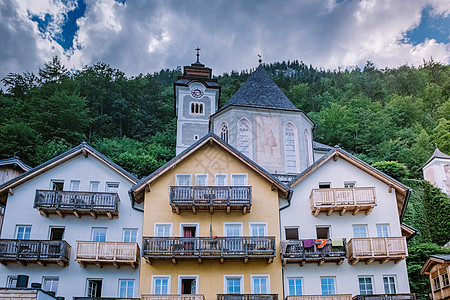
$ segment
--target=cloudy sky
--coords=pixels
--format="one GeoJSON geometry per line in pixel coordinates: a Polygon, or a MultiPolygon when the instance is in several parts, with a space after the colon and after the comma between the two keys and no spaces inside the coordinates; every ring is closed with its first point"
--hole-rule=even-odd
{"type": "Polygon", "coordinates": [[[399,66],[405,64],[417,66],[430,58],[446,64],[450,63],[450,0],[300,0],[294,1],[254,0],[54,0],[0,0],[0,79],[10,72],[35,71],[54,55],[59,55],[67,67],[75,69],[100,61],[105,62],[125,72],[127,76],[158,71],[162,68],[173,68],[195,62],[195,47],[202,48],[200,61],[213,68],[214,74],[256,67],[259,53],[266,63],[291,59],[297,59],[317,67],[331,69],[357,65],[362,66],[370,59],[378,68],[399,66]]]}

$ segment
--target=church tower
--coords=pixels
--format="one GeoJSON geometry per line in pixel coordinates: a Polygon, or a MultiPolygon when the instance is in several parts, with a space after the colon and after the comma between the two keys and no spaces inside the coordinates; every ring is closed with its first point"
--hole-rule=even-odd
{"type": "Polygon", "coordinates": [[[209,130],[209,117],[217,111],[219,103],[220,87],[216,79],[212,79],[212,69],[207,67],[199,61],[199,48],[197,48],[197,60],[189,66],[184,66],[183,73],[174,84],[175,102],[175,111],[177,119],[177,132],[176,153],[177,155],[189,147],[199,139],[207,134],[209,130]]]}

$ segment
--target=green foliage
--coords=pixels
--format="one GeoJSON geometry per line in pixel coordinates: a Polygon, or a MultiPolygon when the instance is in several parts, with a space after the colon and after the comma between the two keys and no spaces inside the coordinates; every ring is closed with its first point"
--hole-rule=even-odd
{"type": "Polygon", "coordinates": [[[374,163],[373,162],[372,166],[377,169],[391,177],[399,181],[401,181],[407,177],[409,172],[406,166],[405,165],[395,161],[382,161],[374,163]]]}
{"type": "Polygon", "coordinates": [[[432,133],[432,137],[434,141],[437,145],[439,149],[445,153],[450,153],[450,120],[444,118],[440,118],[438,122],[438,125],[433,129],[432,133]]]}

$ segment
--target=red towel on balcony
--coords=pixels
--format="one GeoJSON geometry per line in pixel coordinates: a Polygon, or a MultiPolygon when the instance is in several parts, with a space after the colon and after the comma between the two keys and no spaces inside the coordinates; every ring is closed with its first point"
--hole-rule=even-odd
{"type": "Polygon", "coordinates": [[[327,241],[329,240],[327,239],[315,239],[315,240],[317,244],[317,249],[321,249],[325,246],[327,241]]]}
{"type": "Polygon", "coordinates": [[[303,245],[304,248],[309,248],[314,246],[315,244],[315,243],[314,239],[304,239],[303,241],[302,239],[303,245]]]}

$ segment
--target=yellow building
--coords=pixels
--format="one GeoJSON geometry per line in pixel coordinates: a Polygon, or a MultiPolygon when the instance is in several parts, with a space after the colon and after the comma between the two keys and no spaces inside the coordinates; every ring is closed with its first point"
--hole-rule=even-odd
{"type": "Polygon", "coordinates": [[[180,294],[198,294],[184,299],[254,299],[244,294],[268,294],[261,299],[273,299],[282,298],[282,268],[279,251],[276,245],[280,242],[279,199],[288,199],[291,190],[263,169],[213,134],[209,134],[149,176],[140,181],[131,191],[135,202],[144,203],[143,235],[144,239],[140,279],[140,296],[144,299],[180,299],[180,294]],[[170,296],[157,297],[156,294],[165,294],[170,296]],[[242,295],[237,297],[229,294],[238,294],[242,295]]]}

